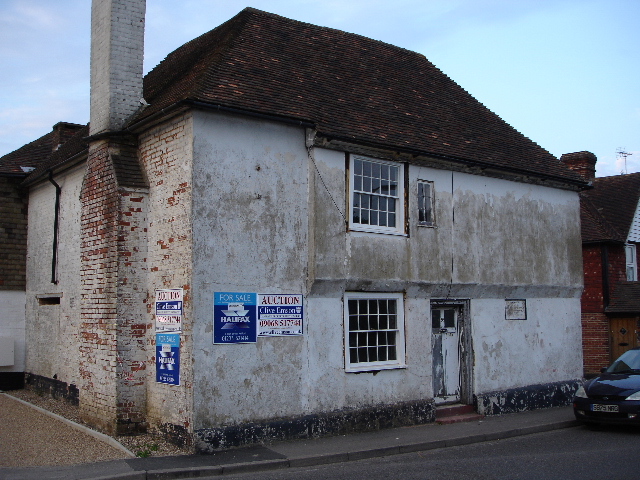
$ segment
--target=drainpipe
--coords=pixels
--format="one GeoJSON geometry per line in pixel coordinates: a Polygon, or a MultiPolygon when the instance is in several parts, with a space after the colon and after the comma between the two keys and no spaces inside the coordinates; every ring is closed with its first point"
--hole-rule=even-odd
{"type": "Polygon", "coordinates": [[[55,204],[54,223],[53,248],[52,254],[51,275],[51,284],[58,284],[57,275],[57,256],[58,234],[59,215],[60,203],[61,187],[54,181],[53,176],[52,170],[48,170],[49,175],[48,179],[54,186],[56,190],[55,204]]]}

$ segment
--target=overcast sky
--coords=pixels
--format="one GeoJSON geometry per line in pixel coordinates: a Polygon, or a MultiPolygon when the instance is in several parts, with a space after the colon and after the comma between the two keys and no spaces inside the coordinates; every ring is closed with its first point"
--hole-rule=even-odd
{"type": "MultiPolygon", "coordinates": [[[[525,135],[559,158],[564,153],[586,150],[598,155],[597,177],[640,171],[640,0],[224,0],[147,0],[145,51],[145,74],[175,48],[224,22],[248,6],[306,22],[356,33],[421,53],[486,106],[525,135]],[[619,151],[628,152],[625,166],[619,151]]],[[[89,80],[90,0],[0,0],[0,157],[49,132],[58,121],[86,124],[89,119],[89,80]]]]}

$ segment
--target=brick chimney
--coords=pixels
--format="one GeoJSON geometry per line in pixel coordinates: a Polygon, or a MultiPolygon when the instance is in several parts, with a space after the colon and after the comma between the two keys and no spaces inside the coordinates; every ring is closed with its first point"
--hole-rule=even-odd
{"type": "Polygon", "coordinates": [[[120,130],[128,119],[137,111],[141,104],[142,90],[145,14],[146,4],[145,0],[95,0],[92,2],[91,65],[90,135],[110,131],[120,130]]]}
{"type": "Polygon", "coordinates": [[[79,130],[84,127],[81,125],[64,122],[59,122],[53,126],[52,131],[52,151],[55,151],[73,136],[79,130]]]}
{"type": "Polygon", "coordinates": [[[563,154],[560,160],[568,166],[572,170],[583,176],[586,180],[591,181],[595,178],[595,166],[598,158],[592,153],[587,151],[578,152],[563,154]]]}
{"type": "Polygon", "coordinates": [[[81,195],[81,298],[80,303],[81,329],[79,337],[80,413],[85,422],[107,433],[127,434],[146,431],[146,365],[148,358],[145,346],[146,326],[149,322],[146,301],[146,243],[148,190],[143,169],[138,158],[137,136],[122,129],[141,104],[145,0],[92,0],[91,78],[91,100],[89,150],[81,195]]]}

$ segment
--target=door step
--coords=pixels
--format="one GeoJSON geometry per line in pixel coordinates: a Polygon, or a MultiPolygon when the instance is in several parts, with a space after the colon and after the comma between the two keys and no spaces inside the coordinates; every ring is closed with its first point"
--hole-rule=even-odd
{"type": "Polygon", "coordinates": [[[475,412],[473,405],[453,404],[451,405],[444,405],[436,407],[436,423],[444,425],[447,424],[476,421],[480,420],[485,417],[475,412]]]}

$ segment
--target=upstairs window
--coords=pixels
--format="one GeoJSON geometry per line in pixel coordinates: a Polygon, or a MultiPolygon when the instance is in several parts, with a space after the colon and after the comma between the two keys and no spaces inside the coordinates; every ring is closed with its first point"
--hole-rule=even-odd
{"type": "Polygon", "coordinates": [[[419,180],[417,186],[418,184],[418,224],[422,226],[433,226],[435,223],[433,213],[433,183],[427,181],[419,180]]]}
{"type": "Polygon", "coordinates": [[[634,244],[625,244],[626,262],[626,273],[628,281],[638,281],[637,271],[636,245],[634,244]]]}
{"type": "Polygon", "coordinates": [[[350,165],[351,176],[350,187],[350,228],[353,230],[400,235],[404,235],[404,168],[402,164],[352,155],[350,165]]]}

